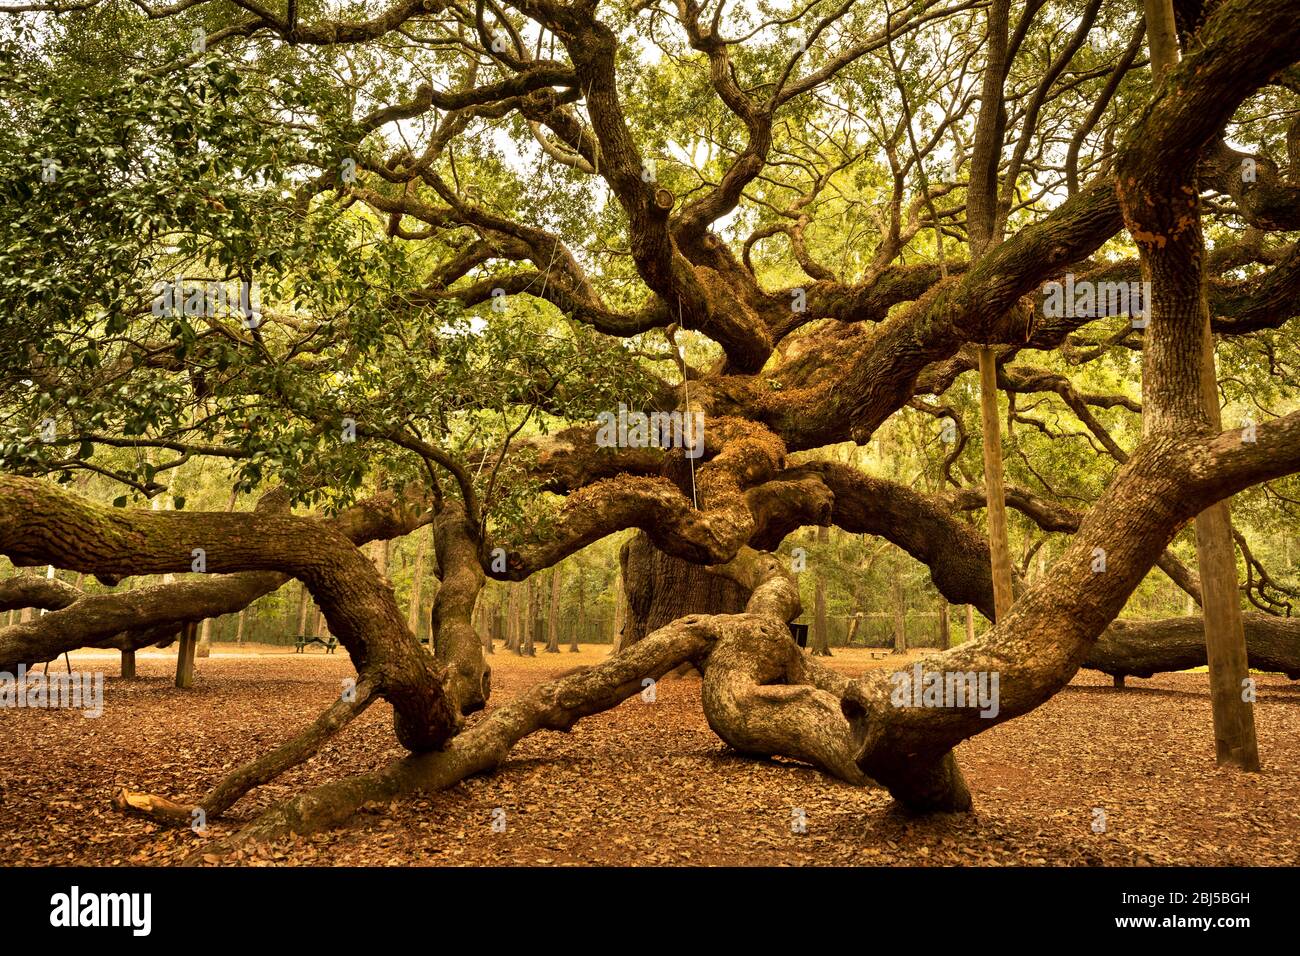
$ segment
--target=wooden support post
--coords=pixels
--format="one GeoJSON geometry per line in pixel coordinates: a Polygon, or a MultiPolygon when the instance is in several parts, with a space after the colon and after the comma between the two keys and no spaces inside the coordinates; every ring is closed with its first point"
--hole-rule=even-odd
{"type": "Polygon", "coordinates": [[[1009,610],[1013,602],[1012,571],[1004,490],[1000,419],[997,399],[996,356],[989,346],[977,346],[980,373],[984,468],[991,564],[994,590],[995,618],[1000,621],[1009,610]]]}
{"type": "Polygon", "coordinates": [[[192,688],[193,684],[195,657],[198,633],[198,625],[194,623],[184,625],[179,642],[175,682],[176,687],[187,690],[192,688]]]}
{"type": "MultiPolygon", "coordinates": [[[[1233,765],[1248,771],[1260,771],[1260,764],[1252,704],[1245,693],[1249,678],[1247,653],[1238,586],[1236,558],[1229,503],[1225,500],[1217,503],[1198,516],[1195,522],[1198,566],[1202,585],[1202,602],[1217,765],[1233,765]]],[[[1215,430],[1222,430],[1214,363],[1213,339],[1209,329],[1207,310],[1202,385],[1204,409],[1215,430]]]]}
{"type": "Polygon", "coordinates": [[[136,679],[136,654],[135,650],[121,650],[121,657],[120,676],[124,679],[136,679]]]}

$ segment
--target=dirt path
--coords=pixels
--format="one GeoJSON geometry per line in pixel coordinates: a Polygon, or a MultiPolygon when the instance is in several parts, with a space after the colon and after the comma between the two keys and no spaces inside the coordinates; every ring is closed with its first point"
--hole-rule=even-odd
{"type": "MultiPolygon", "coordinates": [[[[700,711],[698,679],[664,680],[653,704],[637,699],[579,723],[570,734],[540,733],[523,741],[499,773],[463,783],[452,791],[364,812],[346,829],[261,849],[249,862],[329,864],[1037,864],[1300,864],[1300,686],[1273,676],[1261,676],[1257,716],[1265,773],[1250,776],[1214,769],[1205,674],[1181,674],[1131,682],[1119,693],[1098,675],[1084,674],[1045,707],[965,743],[958,753],[976,799],[975,815],[918,821],[899,815],[883,791],[854,789],[791,762],[758,762],[732,754],[710,731],[700,711]],[[791,832],[801,812],[807,833],[791,832]]],[[[172,687],[173,653],[140,654],[138,681],[120,682],[115,655],[73,654],[74,668],[105,670],[105,713],[93,721],[69,711],[0,710],[0,864],[169,863],[202,840],[188,831],[165,831],[112,810],[107,797],[118,784],[181,798],[198,796],[233,766],[271,747],[333,700],[352,671],[346,655],[218,652],[200,663],[194,692],[172,687]]],[[[392,742],[389,709],[378,704],[314,761],[240,801],[229,821],[212,822],[209,835],[219,833],[302,786],[377,766],[400,752],[392,742]]],[[[498,652],[493,659],[497,703],[555,672],[603,657],[606,647],[524,659],[498,652]]],[[[853,674],[869,666],[897,666],[897,658],[872,663],[862,651],[840,652],[831,663],[853,674]]]]}

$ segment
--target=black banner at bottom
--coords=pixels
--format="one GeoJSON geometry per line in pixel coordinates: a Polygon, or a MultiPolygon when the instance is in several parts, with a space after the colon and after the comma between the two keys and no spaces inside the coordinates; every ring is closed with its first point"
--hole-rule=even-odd
{"type": "Polygon", "coordinates": [[[495,948],[517,941],[528,946],[544,935],[637,919],[647,931],[686,918],[694,946],[715,932],[732,946],[746,936],[771,944],[775,925],[809,940],[824,936],[842,939],[852,926],[879,921],[897,929],[912,924],[919,934],[961,932],[960,921],[988,929],[1051,932],[1056,939],[1127,937],[1185,939],[1191,933],[1225,942],[1261,930],[1279,932],[1290,925],[1296,871],[1281,869],[929,869],[925,868],[783,869],[552,869],[254,868],[232,869],[13,869],[0,870],[0,897],[4,902],[6,944],[31,941],[100,942],[128,949],[156,942],[218,944],[249,940],[339,946],[355,933],[420,932],[446,919],[495,948]]]}

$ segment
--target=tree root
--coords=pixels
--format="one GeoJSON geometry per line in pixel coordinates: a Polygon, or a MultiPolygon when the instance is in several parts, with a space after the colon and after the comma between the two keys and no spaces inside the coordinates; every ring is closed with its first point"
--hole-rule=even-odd
{"type": "Polygon", "coordinates": [[[231,773],[198,804],[182,804],[160,796],[120,788],[113,798],[113,804],[120,810],[138,812],[166,824],[189,825],[195,818],[195,810],[202,810],[206,818],[220,815],[251,790],[266,783],[315,755],[325,743],[364,711],[377,697],[377,684],[364,676],[353,688],[323,712],[309,728],[263,756],[243,765],[231,773]]]}
{"type": "Polygon", "coordinates": [[[784,622],[738,614],[723,624],[724,633],[705,662],[702,695],[705,716],[714,732],[733,748],[743,753],[765,756],[782,755],[805,761],[844,781],[861,786],[869,781],[853,760],[856,748],[849,724],[840,710],[842,687],[818,687],[831,673],[828,668],[807,666],[808,659],[795,644],[784,622]]]}
{"type": "Polygon", "coordinates": [[[793,642],[785,622],[799,611],[797,587],[779,559],[746,549],[733,561],[717,570],[754,589],[745,613],[736,615],[693,615],[680,618],[600,663],[535,686],[519,698],[487,714],[451,740],[444,750],[403,757],[377,771],[327,783],[267,811],[235,834],[197,849],[184,862],[193,866],[214,853],[228,853],[249,843],[317,832],[342,824],[364,805],[407,794],[436,792],[503,763],[517,741],[539,729],[566,731],[580,718],[603,711],[642,691],[646,679],[657,679],[685,663],[696,662],[705,669],[705,715],[721,738],[742,752],[795,757],[858,786],[868,781],[854,763],[853,737],[837,703],[849,680],[804,656],[793,642]]]}
{"type": "Polygon", "coordinates": [[[644,639],[632,648],[581,673],[539,684],[517,699],[488,713],[453,739],[444,750],[398,758],[380,770],[327,783],[268,810],[231,837],[205,845],[185,859],[187,865],[196,865],[206,854],[227,853],[250,842],[274,840],[292,834],[308,834],[340,825],[367,803],[388,800],[403,794],[434,792],[448,788],[468,777],[500,766],[518,740],[539,729],[567,730],[582,717],[607,709],[642,691],[644,678],[657,679],[684,661],[703,655],[718,635],[714,617],[697,616],[680,619],[644,639]]]}

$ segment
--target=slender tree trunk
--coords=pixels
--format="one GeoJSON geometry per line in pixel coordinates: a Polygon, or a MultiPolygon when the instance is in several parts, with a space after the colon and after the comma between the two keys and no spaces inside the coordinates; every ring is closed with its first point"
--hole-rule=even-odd
{"type": "Polygon", "coordinates": [[[894,644],[893,653],[898,654],[905,654],[908,649],[906,629],[906,594],[902,579],[901,568],[897,567],[893,578],[892,591],[894,610],[894,644]]]}
{"type": "Polygon", "coordinates": [[[306,629],[307,623],[307,617],[310,605],[309,591],[306,585],[300,583],[300,596],[299,609],[295,636],[304,636],[308,633],[306,629]]]}
{"type": "Polygon", "coordinates": [[[940,596],[939,600],[938,617],[938,633],[939,643],[938,645],[941,650],[948,650],[950,647],[950,631],[949,604],[947,600],[940,596]]]}
{"type": "Polygon", "coordinates": [[[615,583],[613,630],[611,649],[611,653],[618,653],[625,645],[625,637],[624,633],[627,627],[625,585],[622,572],[616,576],[615,583]]]}
{"type": "Polygon", "coordinates": [[[578,595],[577,624],[574,631],[569,651],[574,654],[580,652],[579,642],[580,638],[585,638],[587,625],[586,610],[585,575],[579,566],[578,577],[578,595]]]}
{"type": "MultiPolygon", "coordinates": [[[[825,576],[820,567],[814,590],[814,614],[811,645],[811,653],[815,656],[831,656],[829,641],[825,591],[825,576]]],[[[816,530],[816,538],[819,544],[824,545],[829,542],[829,528],[822,526],[816,530]]]]}
{"type": "Polygon", "coordinates": [[[188,623],[182,630],[178,650],[175,684],[178,688],[187,690],[193,687],[195,653],[196,649],[198,625],[194,623],[188,623]]]}
{"type": "Polygon", "coordinates": [[[518,582],[512,582],[507,586],[509,594],[506,627],[507,631],[506,644],[506,650],[516,654],[521,654],[523,626],[522,595],[524,586],[518,582]]]}
{"type": "Polygon", "coordinates": [[[547,644],[545,649],[547,653],[559,653],[560,609],[560,601],[562,581],[561,567],[557,564],[551,571],[550,601],[547,622],[547,644]]]}
{"type": "Polygon", "coordinates": [[[536,653],[535,646],[538,629],[537,625],[540,611],[540,597],[537,576],[533,575],[528,578],[526,584],[526,608],[524,636],[522,651],[523,656],[533,657],[536,653]]]}
{"type": "Polygon", "coordinates": [[[512,586],[510,620],[511,635],[510,642],[510,650],[517,655],[521,655],[524,641],[526,604],[526,585],[520,582],[515,582],[512,586]]]}
{"type": "Polygon", "coordinates": [[[861,623],[861,612],[856,612],[849,616],[847,621],[845,646],[851,646],[860,627],[861,623]]]}
{"type": "Polygon", "coordinates": [[[431,532],[428,534],[421,533],[418,540],[410,596],[410,603],[408,611],[408,626],[418,642],[420,638],[420,631],[422,588],[426,553],[431,532]]]}
{"type": "Polygon", "coordinates": [[[970,605],[965,605],[965,638],[966,642],[972,642],[975,638],[975,611],[974,607],[970,605]]]}

